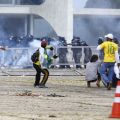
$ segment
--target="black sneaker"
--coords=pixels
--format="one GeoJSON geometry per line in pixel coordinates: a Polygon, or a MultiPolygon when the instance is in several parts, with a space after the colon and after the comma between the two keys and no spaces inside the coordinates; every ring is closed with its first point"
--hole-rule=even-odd
{"type": "Polygon", "coordinates": [[[39,85],[34,85],[35,88],[39,88],[39,85]]]}
{"type": "Polygon", "coordinates": [[[39,88],[49,88],[44,85],[39,85],[39,88]]]}

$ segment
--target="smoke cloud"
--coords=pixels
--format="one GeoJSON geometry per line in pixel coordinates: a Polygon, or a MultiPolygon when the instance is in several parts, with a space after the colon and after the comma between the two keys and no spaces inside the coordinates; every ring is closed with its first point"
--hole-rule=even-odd
{"type": "MultiPolygon", "coordinates": [[[[90,15],[83,15],[81,16],[78,15],[74,16],[74,36],[79,36],[81,39],[82,40],[86,41],[88,44],[89,45],[94,46],[92,45],[97,45],[98,37],[104,37],[106,34],[111,33],[115,36],[114,37],[118,38],[118,39],[120,38],[120,34],[119,33],[120,29],[119,24],[120,26],[120,20],[119,16],[108,16],[110,15],[106,16],[102,15],[98,16],[92,15],[88,16],[90,15]]],[[[120,8],[120,4],[119,4],[117,5],[117,0],[116,2],[112,0],[88,0],[85,7],[88,8],[113,8],[117,7],[118,9],[118,6],[119,5],[120,8]]]]}

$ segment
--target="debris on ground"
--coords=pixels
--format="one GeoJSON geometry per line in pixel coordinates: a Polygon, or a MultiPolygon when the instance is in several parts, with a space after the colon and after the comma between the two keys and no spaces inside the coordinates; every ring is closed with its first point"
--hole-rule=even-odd
{"type": "Polygon", "coordinates": [[[25,91],[21,93],[17,93],[16,96],[33,96],[31,97],[37,96],[41,96],[38,94],[32,93],[32,91],[25,90],[25,91]]]}
{"type": "Polygon", "coordinates": [[[65,97],[67,96],[60,95],[56,95],[58,94],[55,93],[47,95],[49,97],[65,97]]]}

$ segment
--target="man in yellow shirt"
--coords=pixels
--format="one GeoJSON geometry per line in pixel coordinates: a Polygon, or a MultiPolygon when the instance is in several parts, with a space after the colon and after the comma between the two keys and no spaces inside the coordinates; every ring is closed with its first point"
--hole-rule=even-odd
{"type": "Polygon", "coordinates": [[[101,75],[102,78],[104,83],[109,91],[110,89],[111,91],[112,83],[112,79],[114,72],[114,66],[115,62],[118,62],[119,60],[118,49],[118,45],[113,42],[113,35],[111,34],[109,34],[105,36],[106,40],[106,41],[101,44],[97,47],[97,50],[103,50],[104,52],[104,56],[103,63],[102,63],[100,71],[101,75]],[[106,75],[106,71],[108,70],[108,75],[106,75]]]}

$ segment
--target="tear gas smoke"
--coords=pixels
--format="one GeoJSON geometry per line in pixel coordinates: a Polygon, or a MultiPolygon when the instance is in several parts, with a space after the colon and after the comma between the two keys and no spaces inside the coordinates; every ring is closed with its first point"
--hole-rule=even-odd
{"type": "MultiPolygon", "coordinates": [[[[20,68],[32,67],[31,55],[39,48],[41,47],[41,41],[34,39],[28,43],[28,47],[26,49],[26,47],[22,49],[21,48],[11,49],[10,48],[4,52],[3,50],[0,55],[0,60],[1,66],[9,67],[20,68]]],[[[60,43],[58,40],[50,39],[52,40],[48,43],[51,45],[56,49],[57,47],[60,43]]],[[[46,52],[50,55],[48,56],[52,56],[53,54],[53,52],[49,50],[46,52]]]]}
{"type": "Polygon", "coordinates": [[[41,47],[41,41],[37,40],[32,40],[34,41],[29,42],[29,46],[32,48],[37,48],[41,47]]]}
{"type": "MultiPolygon", "coordinates": [[[[75,15],[74,18],[74,36],[79,36],[81,39],[82,40],[86,41],[88,44],[89,45],[93,46],[94,44],[96,47],[97,43],[99,37],[104,37],[106,34],[111,33],[116,37],[119,39],[120,37],[119,30],[120,32],[120,17],[118,16],[110,16],[108,15],[104,16],[106,15],[101,16],[103,15],[98,16],[97,14],[97,16],[93,15],[87,16],[89,15],[84,15],[78,16],[80,15],[75,15]]],[[[85,7],[88,8],[117,8],[119,7],[120,9],[120,2],[113,0],[88,0],[85,7]]]]}

